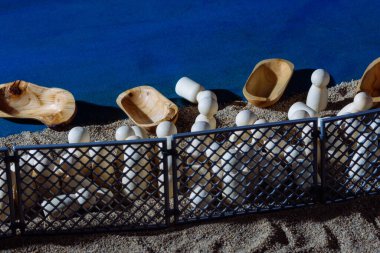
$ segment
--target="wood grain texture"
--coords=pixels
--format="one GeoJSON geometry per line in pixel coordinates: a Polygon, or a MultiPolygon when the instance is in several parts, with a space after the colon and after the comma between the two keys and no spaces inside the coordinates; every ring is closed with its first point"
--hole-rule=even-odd
{"type": "Polygon", "coordinates": [[[145,129],[151,133],[154,133],[157,126],[160,122],[165,121],[170,121],[175,123],[178,117],[178,107],[172,102],[151,86],[139,86],[123,92],[118,97],[116,101],[118,105],[128,116],[136,125],[145,129]]]}
{"type": "Polygon", "coordinates": [[[0,117],[9,118],[32,119],[38,120],[49,127],[53,127],[58,125],[70,123],[74,117],[76,112],[76,107],[75,100],[72,94],[64,89],[56,88],[48,88],[36,85],[25,81],[18,80],[13,82],[7,83],[0,85],[0,117]]]}
{"type": "Polygon", "coordinates": [[[364,91],[365,92],[372,97],[373,101],[374,102],[378,104],[380,101],[380,57],[379,57],[369,64],[364,73],[359,83],[358,90],[358,92],[364,91]]]}
{"type": "Polygon", "coordinates": [[[284,92],[293,73],[294,69],[294,65],[290,62],[286,60],[282,59],[265,59],[267,60],[260,61],[255,67],[248,79],[243,89],[243,93],[247,100],[252,104],[258,107],[267,107],[272,105],[280,99],[284,92]]]}

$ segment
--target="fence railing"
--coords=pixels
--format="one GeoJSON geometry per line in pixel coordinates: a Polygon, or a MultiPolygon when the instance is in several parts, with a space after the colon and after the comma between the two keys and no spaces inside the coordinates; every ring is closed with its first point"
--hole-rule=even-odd
{"type": "Polygon", "coordinates": [[[11,150],[0,148],[0,237],[20,235],[120,230],[134,230],[166,227],[171,225],[231,216],[309,206],[318,203],[338,202],[362,195],[380,194],[379,161],[380,109],[367,112],[338,117],[280,122],[191,133],[178,134],[164,139],[154,139],[73,144],[26,146],[16,146],[11,150]]]}

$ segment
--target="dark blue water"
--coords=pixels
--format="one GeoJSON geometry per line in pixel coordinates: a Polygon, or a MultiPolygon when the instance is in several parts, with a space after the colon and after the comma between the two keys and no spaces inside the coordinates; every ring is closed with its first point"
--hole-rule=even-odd
{"type": "MultiPolygon", "coordinates": [[[[144,84],[152,85],[170,98],[175,98],[174,85],[181,76],[187,75],[210,89],[224,89],[242,97],[241,90],[254,65],[261,59],[275,57],[285,58],[293,62],[298,70],[325,68],[330,72],[336,82],[360,78],[368,63],[380,55],[380,1],[261,1],[231,1],[224,3],[220,1],[208,1],[204,3],[196,1],[140,1],[133,3],[126,1],[78,1],[29,1],[0,0],[0,82],[4,83],[18,79],[26,80],[40,85],[61,87],[70,90],[79,102],[79,117],[73,124],[102,123],[125,116],[116,108],[115,99],[120,92],[132,87],[144,84]]],[[[0,137],[26,130],[32,131],[45,128],[41,124],[0,120],[0,137]]],[[[300,81],[292,85],[292,90],[307,90],[310,82],[300,81]]]]}

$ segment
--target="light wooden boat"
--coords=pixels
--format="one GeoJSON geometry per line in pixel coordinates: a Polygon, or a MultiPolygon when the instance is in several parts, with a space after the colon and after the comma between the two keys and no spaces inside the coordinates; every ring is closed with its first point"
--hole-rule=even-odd
{"type": "Polygon", "coordinates": [[[243,89],[243,93],[245,97],[249,102],[255,106],[260,107],[267,107],[272,105],[280,99],[284,92],[293,73],[294,69],[294,65],[290,62],[286,60],[282,59],[268,59],[261,61],[256,65],[248,79],[243,89]]]}
{"type": "Polygon", "coordinates": [[[379,57],[369,64],[362,77],[359,84],[358,91],[359,92],[363,91],[365,92],[373,98],[373,102],[375,103],[379,103],[380,101],[380,57],[379,57]]]}
{"type": "Polygon", "coordinates": [[[128,90],[124,92],[119,95],[116,101],[118,105],[128,116],[135,124],[143,128],[152,133],[155,132],[156,127],[160,122],[165,121],[170,121],[175,123],[178,117],[178,107],[154,88],[149,86],[140,86],[128,90]]]}
{"type": "Polygon", "coordinates": [[[48,88],[36,85],[25,81],[18,80],[16,81],[0,85],[0,117],[7,118],[33,119],[37,120],[50,127],[52,127],[63,124],[69,124],[74,117],[76,112],[75,99],[71,93],[63,89],[57,88],[48,88]]]}

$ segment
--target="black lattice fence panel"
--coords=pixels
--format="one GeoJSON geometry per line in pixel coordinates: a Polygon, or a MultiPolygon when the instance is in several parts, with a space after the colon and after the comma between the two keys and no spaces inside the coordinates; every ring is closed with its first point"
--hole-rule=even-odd
{"type": "Polygon", "coordinates": [[[177,210],[176,221],[180,223],[184,222],[228,216],[305,206],[316,203],[315,189],[320,180],[316,165],[317,149],[317,119],[274,123],[253,126],[174,135],[173,147],[175,147],[173,169],[174,205],[177,210]]]}
{"type": "Polygon", "coordinates": [[[15,147],[15,153],[19,158],[16,168],[18,191],[18,204],[20,220],[25,234],[82,231],[107,230],[129,230],[162,227],[166,226],[165,197],[167,187],[165,183],[166,166],[163,160],[163,151],[166,147],[166,140],[155,139],[118,142],[80,144],[54,145],[23,147],[15,147]]]}
{"type": "Polygon", "coordinates": [[[380,152],[379,140],[380,134],[380,113],[378,110],[357,114],[331,118],[326,118],[321,121],[322,137],[324,144],[322,148],[324,157],[322,167],[324,174],[324,197],[327,202],[340,201],[352,198],[361,195],[380,194],[380,162],[379,158],[380,152]]]}
{"type": "Polygon", "coordinates": [[[7,158],[9,157],[8,152],[6,148],[2,148],[0,151],[0,237],[4,237],[13,235],[15,231],[13,228],[15,223],[14,208],[14,194],[15,190],[13,180],[15,175],[14,170],[11,170],[11,166],[9,161],[7,158]]]}

